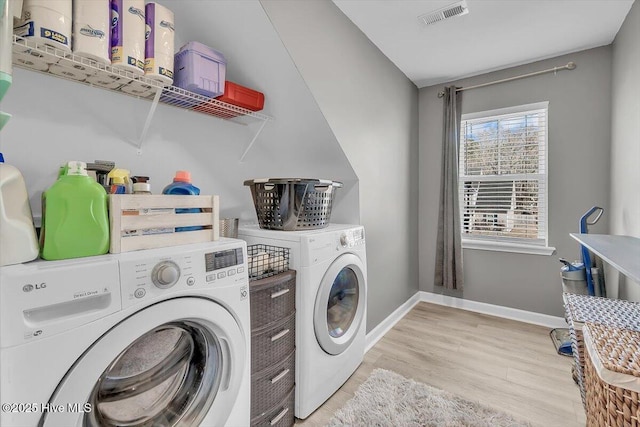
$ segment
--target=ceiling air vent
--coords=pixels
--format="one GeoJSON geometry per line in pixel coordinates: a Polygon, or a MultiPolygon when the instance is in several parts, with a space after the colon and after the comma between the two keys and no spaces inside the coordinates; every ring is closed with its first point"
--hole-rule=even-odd
{"type": "Polygon", "coordinates": [[[466,1],[463,0],[432,12],[419,16],[418,19],[422,21],[427,25],[430,25],[443,20],[467,14],[469,11],[467,6],[466,1]]]}

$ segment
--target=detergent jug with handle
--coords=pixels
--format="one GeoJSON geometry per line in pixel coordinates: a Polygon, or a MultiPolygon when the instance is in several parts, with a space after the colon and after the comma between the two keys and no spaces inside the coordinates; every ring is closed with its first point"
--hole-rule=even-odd
{"type": "Polygon", "coordinates": [[[41,257],[46,260],[55,260],[99,255],[107,253],[109,249],[109,222],[107,206],[108,202],[108,196],[103,186],[99,184],[87,174],[85,162],[71,161],[67,165],[67,171],[47,190],[43,194],[41,242],[41,257]]]}
{"type": "Polygon", "coordinates": [[[0,152],[0,266],[27,262],[37,258],[39,249],[26,187],[24,179],[19,170],[13,166],[5,163],[2,155],[0,152]]]}
{"type": "MultiPolygon", "coordinates": [[[[163,194],[172,195],[200,195],[200,189],[191,183],[191,175],[189,171],[177,171],[172,183],[166,186],[163,190],[163,194]]],[[[202,226],[187,226],[185,227],[176,227],[175,232],[199,230],[202,229],[202,226]]],[[[201,209],[195,208],[187,208],[183,209],[176,209],[176,213],[199,213],[201,209]]]]}

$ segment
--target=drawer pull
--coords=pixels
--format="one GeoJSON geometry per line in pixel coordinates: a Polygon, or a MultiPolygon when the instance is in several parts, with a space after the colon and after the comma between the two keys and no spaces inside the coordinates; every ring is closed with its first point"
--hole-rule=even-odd
{"type": "Polygon", "coordinates": [[[286,288],[271,294],[271,298],[274,299],[284,295],[288,293],[291,290],[288,288],[286,288]]]}
{"type": "Polygon", "coordinates": [[[276,424],[285,416],[289,409],[290,408],[284,408],[277,416],[270,421],[270,425],[272,425],[272,426],[276,424]]]}
{"type": "Polygon", "coordinates": [[[283,371],[273,378],[271,379],[271,383],[274,384],[283,378],[288,374],[290,370],[288,369],[284,369],[283,371]]]}
{"type": "Polygon", "coordinates": [[[271,337],[271,341],[273,342],[283,337],[289,333],[290,331],[290,329],[286,329],[271,337]]]}

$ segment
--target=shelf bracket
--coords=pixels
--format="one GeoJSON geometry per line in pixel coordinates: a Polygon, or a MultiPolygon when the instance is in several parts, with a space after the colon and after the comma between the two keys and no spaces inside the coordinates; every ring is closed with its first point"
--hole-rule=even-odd
{"type": "Polygon", "coordinates": [[[141,154],[142,150],[142,146],[147,134],[154,114],[161,96],[163,90],[162,88],[158,88],[155,95],[150,109],[141,134],[138,143],[135,145],[138,149],[138,154],[141,154]]]}
{"type": "Polygon", "coordinates": [[[239,162],[243,162],[243,161],[245,157],[248,153],[257,139],[260,134],[268,121],[269,120],[263,120],[261,124],[253,138],[247,146],[245,150],[240,158],[239,162]]]}

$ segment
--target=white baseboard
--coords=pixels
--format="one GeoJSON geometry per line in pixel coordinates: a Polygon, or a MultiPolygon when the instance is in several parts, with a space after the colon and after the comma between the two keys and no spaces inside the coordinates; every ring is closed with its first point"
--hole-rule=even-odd
{"type": "Polygon", "coordinates": [[[481,302],[475,301],[422,291],[419,291],[421,301],[458,308],[470,311],[491,315],[499,317],[552,328],[566,328],[568,326],[564,318],[533,312],[481,302]]]}
{"type": "Polygon", "coordinates": [[[366,342],[365,353],[369,351],[381,338],[419,302],[421,301],[421,292],[417,292],[393,312],[366,335],[366,342]]]}
{"type": "Polygon", "coordinates": [[[365,353],[369,351],[379,340],[419,302],[426,302],[490,315],[494,316],[552,328],[568,328],[567,324],[564,318],[507,307],[469,300],[438,294],[423,291],[419,291],[410,298],[398,308],[366,335],[366,344],[365,353]]]}

